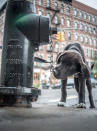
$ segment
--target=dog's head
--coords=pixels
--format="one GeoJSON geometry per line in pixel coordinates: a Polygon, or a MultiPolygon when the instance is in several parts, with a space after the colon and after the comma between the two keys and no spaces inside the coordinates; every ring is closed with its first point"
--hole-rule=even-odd
{"type": "Polygon", "coordinates": [[[86,78],[90,76],[90,74],[89,70],[87,66],[83,61],[82,57],[79,53],[68,50],[68,51],[63,52],[65,53],[60,53],[57,57],[56,61],[56,65],[53,70],[53,75],[58,79],[63,79],[69,76],[71,76],[79,72],[80,73],[86,78]]]}

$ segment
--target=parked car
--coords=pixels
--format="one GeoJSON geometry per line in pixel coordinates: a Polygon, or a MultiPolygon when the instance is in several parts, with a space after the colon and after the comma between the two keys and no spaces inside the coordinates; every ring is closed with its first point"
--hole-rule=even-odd
{"type": "Polygon", "coordinates": [[[52,89],[60,89],[61,88],[61,84],[54,84],[52,87],[52,89]]]}
{"type": "Polygon", "coordinates": [[[97,80],[93,78],[91,78],[91,83],[93,88],[96,88],[97,86],[97,80]]]}
{"type": "Polygon", "coordinates": [[[48,84],[43,84],[42,87],[42,89],[49,89],[50,85],[48,84]]]}
{"type": "Polygon", "coordinates": [[[74,79],[70,79],[70,77],[67,81],[67,87],[68,89],[73,88],[74,88],[74,79]]]}

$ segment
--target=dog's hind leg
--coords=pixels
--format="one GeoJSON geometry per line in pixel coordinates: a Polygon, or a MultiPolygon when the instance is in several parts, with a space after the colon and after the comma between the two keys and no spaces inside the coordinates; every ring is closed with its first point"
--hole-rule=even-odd
{"type": "Polygon", "coordinates": [[[79,78],[79,105],[78,103],[77,108],[86,108],[85,99],[85,80],[81,75],[79,78]]]}
{"type": "Polygon", "coordinates": [[[92,94],[92,90],[91,79],[90,78],[86,80],[86,83],[89,95],[90,107],[91,108],[95,108],[95,107],[92,94]]]}
{"type": "Polygon", "coordinates": [[[67,78],[63,80],[61,80],[62,85],[61,90],[61,99],[59,103],[58,102],[58,106],[66,106],[66,101],[67,93],[66,88],[67,82],[67,78]]]}
{"type": "Polygon", "coordinates": [[[75,88],[77,92],[78,94],[79,92],[79,82],[78,78],[74,77],[74,80],[75,88]]]}

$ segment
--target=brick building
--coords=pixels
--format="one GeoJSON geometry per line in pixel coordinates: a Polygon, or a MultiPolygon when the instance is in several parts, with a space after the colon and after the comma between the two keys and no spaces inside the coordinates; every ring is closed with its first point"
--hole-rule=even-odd
{"type": "MultiPolygon", "coordinates": [[[[56,26],[57,24],[58,29],[64,33],[64,40],[63,42],[59,42],[54,39],[53,40],[53,47],[54,47],[53,51],[54,61],[58,52],[63,51],[65,46],[70,43],[78,42],[79,43],[82,45],[86,56],[87,62],[90,67],[93,62],[94,62],[94,58],[97,53],[97,34],[96,30],[97,20],[97,10],[85,5],[74,0],[72,2],[72,6],[63,2],[62,2],[59,0],[37,0],[36,3],[36,13],[42,15],[47,16],[51,19],[53,17],[54,11],[49,9],[49,8],[53,8],[55,10],[59,9],[59,11],[54,18],[52,23],[51,24],[52,26],[56,26]]],[[[40,52],[38,53],[36,53],[36,55],[45,59],[49,61],[50,59],[51,52],[50,51],[50,45],[45,46],[41,47],[40,48],[40,52]]],[[[39,64],[37,63],[36,63],[37,65],[39,64]]],[[[46,63],[45,67],[47,65],[46,63]]],[[[39,65],[40,67],[40,64],[39,65]]]]}
{"type": "MultiPolygon", "coordinates": [[[[88,65],[91,66],[91,64],[94,60],[94,58],[97,53],[97,34],[96,30],[97,20],[97,10],[83,4],[74,0],[72,0],[72,6],[59,0],[29,0],[35,3],[35,12],[38,14],[42,15],[47,16],[51,19],[52,18],[55,11],[54,10],[59,10],[59,11],[54,18],[51,24],[51,26],[57,26],[59,30],[63,32],[64,34],[64,40],[63,42],[59,42],[55,40],[57,39],[53,39],[53,58],[55,62],[56,55],[61,51],[62,52],[67,44],[76,42],[80,43],[83,47],[87,60],[88,65]],[[51,10],[52,7],[53,10],[51,10]]],[[[48,70],[43,70],[43,66],[44,67],[48,66],[47,64],[43,65],[45,64],[35,63],[35,70],[34,77],[35,83],[39,82],[43,80],[48,79],[49,81],[50,73],[48,70]],[[41,79],[42,77],[42,80],[41,79]]],[[[47,60],[50,61],[51,56],[51,52],[50,45],[45,45],[40,47],[39,52],[36,52],[35,55],[47,60]]],[[[3,12],[0,16],[0,46],[2,43],[3,34],[4,18],[4,14],[3,12]]]]}

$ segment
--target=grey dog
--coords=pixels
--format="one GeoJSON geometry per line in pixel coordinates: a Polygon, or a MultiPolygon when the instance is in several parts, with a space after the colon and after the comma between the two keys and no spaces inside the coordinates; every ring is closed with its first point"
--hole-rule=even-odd
{"type": "Polygon", "coordinates": [[[74,78],[75,88],[78,94],[79,98],[79,102],[77,106],[79,108],[86,108],[85,99],[85,84],[86,84],[88,91],[89,94],[90,108],[95,108],[95,107],[92,94],[92,87],[91,83],[90,74],[89,68],[86,63],[85,56],[83,49],[80,44],[76,43],[72,44],[68,44],[65,48],[64,52],[60,53],[57,57],[56,61],[56,65],[53,70],[53,74],[57,79],[61,79],[62,83],[61,94],[61,99],[59,103],[58,102],[58,106],[65,106],[66,104],[67,91],[66,90],[67,78],[70,76],[74,75],[74,78]]]}

